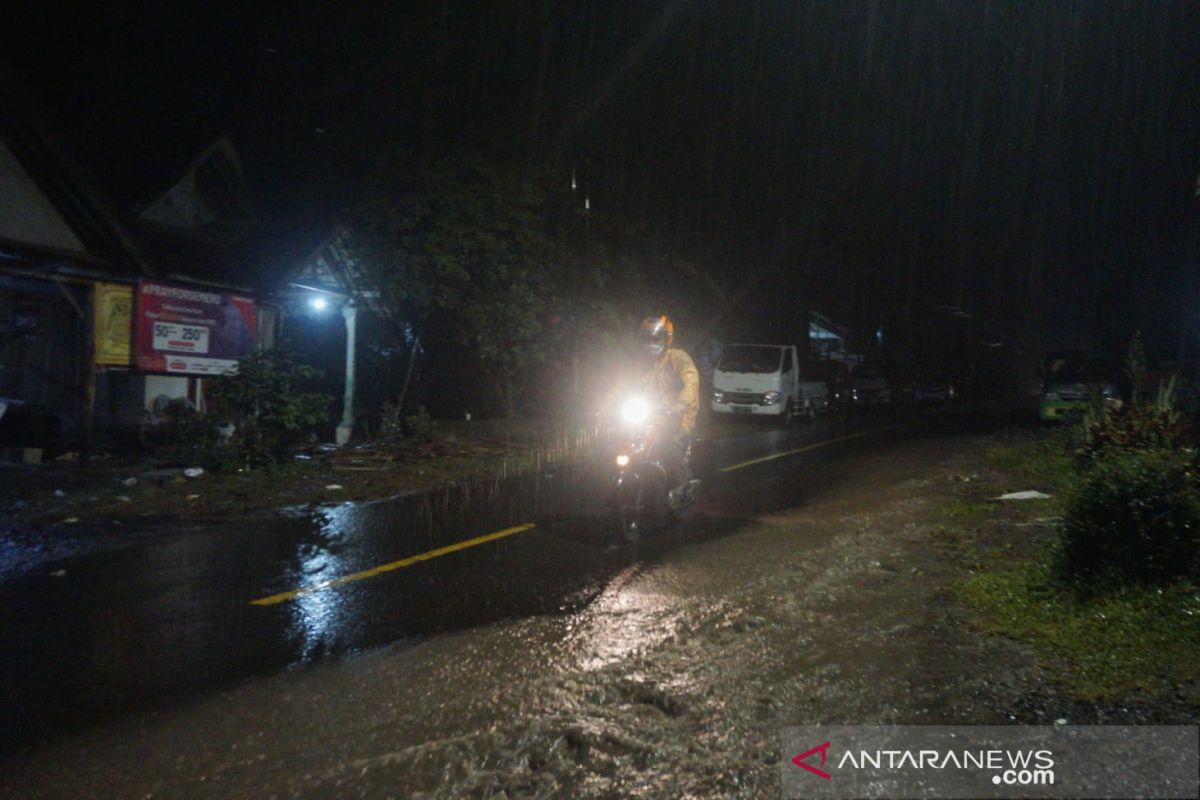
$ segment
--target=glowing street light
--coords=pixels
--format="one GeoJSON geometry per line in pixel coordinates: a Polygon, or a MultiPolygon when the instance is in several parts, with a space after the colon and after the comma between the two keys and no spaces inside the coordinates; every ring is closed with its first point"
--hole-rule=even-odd
{"type": "Polygon", "coordinates": [[[347,444],[352,436],[354,416],[356,315],[357,309],[352,298],[343,294],[293,283],[288,286],[310,292],[306,301],[309,308],[316,313],[322,313],[331,308],[331,302],[339,303],[346,327],[345,375],[342,418],[336,429],[335,439],[338,445],[347,444]]]}

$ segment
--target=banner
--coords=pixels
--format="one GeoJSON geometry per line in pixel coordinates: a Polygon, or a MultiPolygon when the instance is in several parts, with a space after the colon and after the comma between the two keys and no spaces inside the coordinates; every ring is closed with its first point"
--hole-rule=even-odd
{"type": "Polygon", "coordinates": [[[215,290],[199,289],[142,279],[138,285],[137,311],[135,343],[137,368],[145,371],[200,375],[221,374],[235,369],[237,359],[253,351],[256,326],[256,308],[253,300],[215,290]]]}
{"type": "Polygon", "coordinates": [[[133,364],[132,348],[133,328],[133,287],[128,285],[101,283],[96,283],[94,287],[93,304],[95,363],[102,365],[129,366],[133,364]]]}

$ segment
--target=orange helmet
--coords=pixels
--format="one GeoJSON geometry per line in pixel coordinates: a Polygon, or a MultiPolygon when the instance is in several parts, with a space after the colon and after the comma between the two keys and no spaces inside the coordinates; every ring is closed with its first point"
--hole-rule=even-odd
{"type": "Polygon", "coordinates": [[[673,343],[674,325],[667,316],[646,317],[640,325],[638,333],[638,345],[640,350],[648,356],[657,357],[662,355],[673,343]]]}

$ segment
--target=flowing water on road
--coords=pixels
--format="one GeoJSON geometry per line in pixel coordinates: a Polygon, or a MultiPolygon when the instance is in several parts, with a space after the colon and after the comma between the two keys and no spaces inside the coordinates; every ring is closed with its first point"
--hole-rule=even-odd
{"type": "MultiPolygon", "coordinates": [[[[591,558],[603,566],[557,589],[531,576],[534,597],[523,597],[522,568],[539,577],[547,566],[525,563],[530,551],[498,546],[487,556],[506,582],[496,587],[498,611],[466,626],[283,675],[253,679],[186,707],[141,715],[8,763],[14,797],[52,786],[73,795],[148,797],[776,797],[780,726],[797,724],[999,722],[1033,662],[1019,647],[966,634],[944,592],[953,572],[931,547],[925,513],[944,496],[962,441],[934,440],[897,445],[887,453],[848,458],[836,485],[768,514],[727,513],[736,503],[705,504],[675,535],[650,541],[635,554],[565,541],[555,558],[591,558]]],[[[314,607],[288,609],[303,642],[356,601],[354,590],[314,594],[314,607]]],[[[314,574],[330,569],[325,561],[311,565],[314,574]]]]}

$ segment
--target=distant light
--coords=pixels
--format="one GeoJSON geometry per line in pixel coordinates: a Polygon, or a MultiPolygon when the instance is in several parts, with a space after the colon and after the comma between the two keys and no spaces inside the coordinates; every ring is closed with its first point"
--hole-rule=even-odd
{"type": "Polygon", "coordinates": [[[312,309],[316,311],[322,311],[326,309],[328,305],[328,302],[324,296],[314,296],[309,300],[309,304],[312,309]]]}

